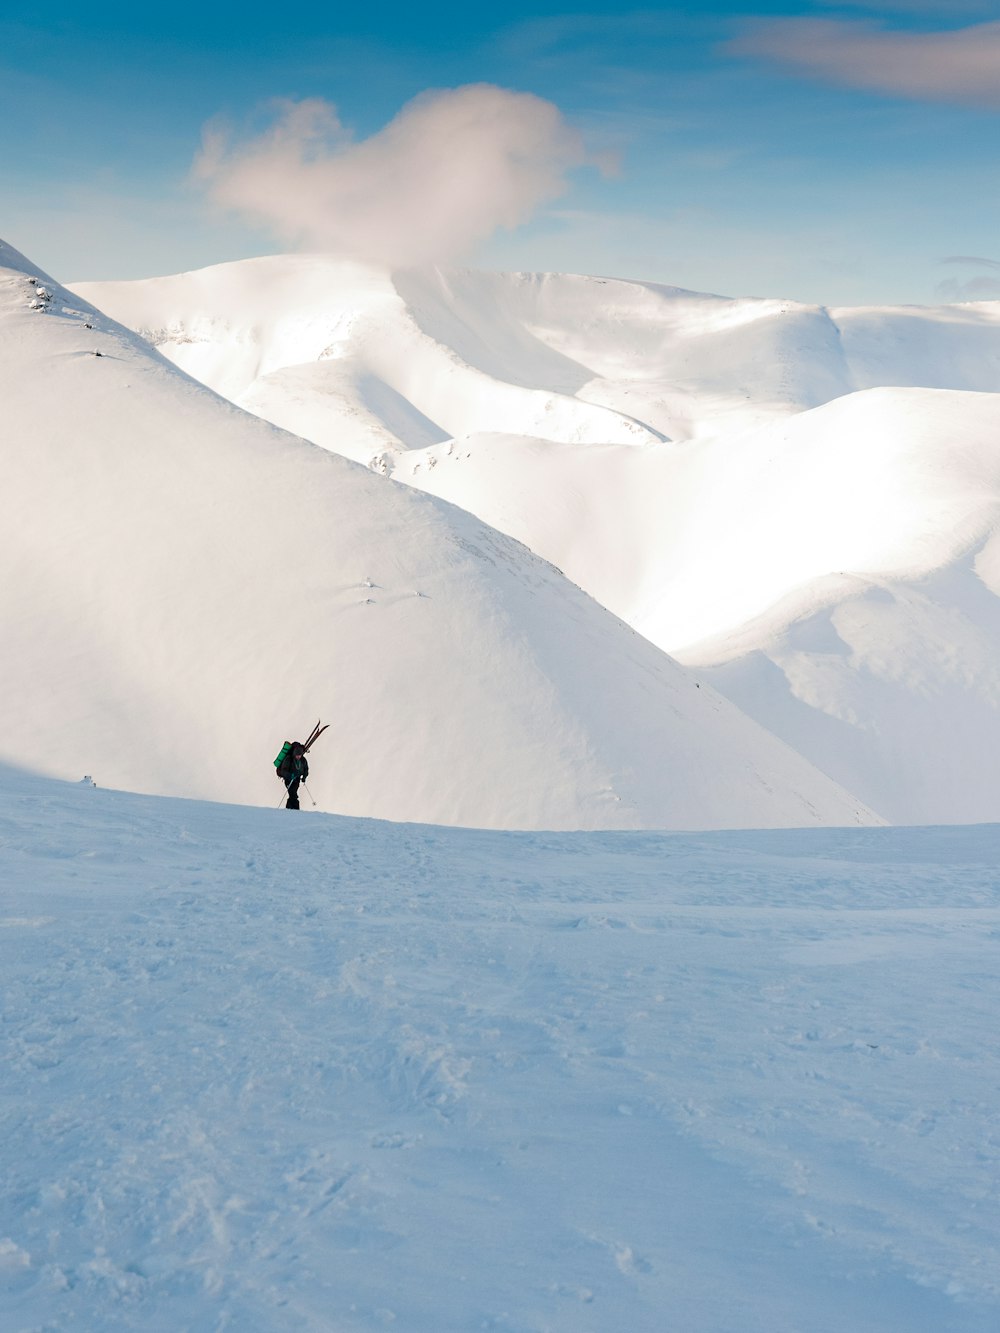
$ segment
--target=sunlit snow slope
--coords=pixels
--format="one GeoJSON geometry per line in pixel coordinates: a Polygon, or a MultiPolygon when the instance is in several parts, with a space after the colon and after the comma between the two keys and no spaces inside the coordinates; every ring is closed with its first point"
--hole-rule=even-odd
{"type": "Polygon", "coordinates": [[[321,715],[332,723],[314,756],[313,795],[324,809],[430,822],[519,827],[704,827],[862,822],[873,818],[859,803],[521,546],[467,514],[299,440],[235,408],[182,373],[140,339],[53,284],[8,247],[0,253],[0,395],[3,417],[0,621],[4,689],[0,698],[0,753],[39,770],[142,790],[272,804],[281,792],[270,763],[279,745],[321,715]]]}
{"type": "Polygon", "coordinates": [[[83,284],[79,289],[148,337],[199,378],[260,415],[468,509],[531,547],[656,644],[708,673],[732,699],[870,803],[900,822],[993,819],[1000,806],[1000,507],[1000,305],[827,310],[778,300],[732,299],[594,277],[426,271],[386,274],[313,256],[265,258],[141,283],[83,284]]]}

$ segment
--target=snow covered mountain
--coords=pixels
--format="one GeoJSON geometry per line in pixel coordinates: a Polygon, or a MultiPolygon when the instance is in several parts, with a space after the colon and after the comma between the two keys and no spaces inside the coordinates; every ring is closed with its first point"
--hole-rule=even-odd
{"type": "Polygon", "coordinates": [[[324,809],[424,822],[532,828],[711,827],[866,822],[875,818],[857,801],[520,545],[461,511],[282,432],[234,407],[181,372],[139,338],[55,284],[9,247],[0,248],[0,400],[3,404],[2,529],[0,755],[40,771],[140,790],[267,804],[280,794],[270,762],[282,740],[306,729],[318,713],[331,720],[309,786],[324,809]]]}
{"type": "Polygon", "coordinates": [[[280,256],[136,283],[82,284],[76,289],[152,340],[179,365],[249,410],[411,485],[454,502],[531,547],[654,643],[708,675],[730,699],[897,822],[985,820],[1000,808],[1000,462],[1000,303],[921,308],[828,310],[775,300],[733,299],[592,277],[425,271],[388,274],[315,256],[280,256]]]}

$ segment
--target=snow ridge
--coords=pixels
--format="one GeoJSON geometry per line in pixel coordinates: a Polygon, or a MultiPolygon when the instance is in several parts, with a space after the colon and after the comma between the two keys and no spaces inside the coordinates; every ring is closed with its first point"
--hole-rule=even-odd
{"type": "MultiPolygon", "coordinates": [[[[299,737],[319,713],[330,722],[309,785],[320,808],[352,814],[475,826],[536,828],[782,826],[873,821],[871,811],[588,597],[550,565],[463,510],[406,488],[252,417],[208,390],[120,325],[47,279],[51,300],[36,308],[37,280],[21,266],[0,271],[0,380],[7,434],[0,464],[10,515],[0,531],[4,567],[14,572],[0,589],[6,690],[0,702],[2,754],[61,777],[95,773],[105,785],[269,805],[282,793],[270,761],[283,740],[299,737]]],[[[253,352],[263,367],[269,354],[258,341],[253,352]]]]}
{"type": "Polygon", "coordinates": [[[173,335],[162,350],[249,409],[421,490],[452,501],[526,544],[660,647],[703,672],[740,707],[896,822],[992,820],[1000,809],[1000,767],[983,760],[1000,749],[1000,718],[992,663],[998,660],[996,551],[1000,549],[1000,303],[927,308],[827,309],[771,299],[731,298],[588,276],[447,271],[363,272],[321,256],[280,256],[139,283],[81,286],[133,327],[159,327],[168,316],[173,335]],[[255,378],[246,347],[266,347],[269,370],[255,378]],[[180,342],[183,331],[200,330],[197,349],[180,342]]]}

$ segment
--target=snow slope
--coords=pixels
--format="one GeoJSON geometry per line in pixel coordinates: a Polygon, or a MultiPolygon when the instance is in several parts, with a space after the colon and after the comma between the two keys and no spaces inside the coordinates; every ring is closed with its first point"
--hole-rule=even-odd
{"type": "Polygon", "coordinates": [[[987,828],[665,834],[518,834],[433,828],[132,796],[0,770],[0,1057],[0,1324],[6,1329],[319,1331],[496,1329],[561,1333],[786,1333],[992,1333],[1000,1323],[1000,1115],[996,1103],[1000,830],[987,828]]]}
{"type": "Polygon", "coordinates": [[[408,286],[382,270],[322,256],[276,256],[217,266],[197,273],[134,283],[78,284],[72,289],[139,330],[181,367],[243,407],[349,457],[369,462],[374,454],[400,450],[494,427],[498,420],[517,433],[576,442],[649,443],[659,437],[618,412],[579,400],[574,393],[588,377],[573,361],[549,349],[512,314],[495,329],[483,318],[475,328],[475,293],[457,313],[435,298],[436,292],[410,291],[420,275],[409,275],[408,286]]]}
{"type": "Polygon", "coordinates": [[[1000,385],[1000,302],[930,308],[828,309],[779,300],[719,297],[649,284],[585,276],[428,269],[391,273],[318,255],[283,255],[219,265],[195,272],[138,281],[73,284],[72,289],[150,339],[169,357],[224,395],[303,433],[308,421],[326,446],[367,461],[373,444],[395,453],[486,430],[564,443],[649,444],[657,439],[696,440],[774,422],[855,391],[887,385],[992,392],[1000,385]],[[386,399],[402,414],[392,418],[386,399]]]}
{"type": "Polygon", "coordinates": [[[270,763],[282,740],[302,733],[319,713],[332,722],[317,751],[310,787],[321,807],[347,813],[493,827],[703,827],[842,823],[875,818],[860,804],[522,547],[460,510],[401,487],[242,413],[177,370],[139,339],[38,274],[8,247],[0,258],[0,399],[4,404],[1,622],[5,690],[0,698],[0,754],[59,776],[97,773],[108,786],[271,804],[281,792],[270,763]]]}
{"type": "Polygon", "coordinates": [[[316,256],[285,256],[137,283],[81,286],[196,374],[254,411],[465,508],[531,547],[653,642],[706,673],[733,701],[897,822],[991,819],[1000,806],[1000,701],[996,677],[1000,527],[1000,303],[920,309],[829,310],[780,301],[726,298],[588,277],[429,271],[375,275],[316,256]],[[573,412],[604,411],[583,430],[573,412]],[[524,405],[545,402],[540,418],[524,405]]]}
{"type": "Polygon", "coordinates": [[[991,820],[1000,806],[1000,394],[896,388],[858,393],[735,438],[721,437],[680,453],[668,445],[633,452],[593,449],[569,461],[567,447],[492,435],[406,456],[393,473],[432,493],[463,498],[468,506],[570,571],[587,590],[656,642],[708,675],[727,696],[895,822],[991,820]]]}

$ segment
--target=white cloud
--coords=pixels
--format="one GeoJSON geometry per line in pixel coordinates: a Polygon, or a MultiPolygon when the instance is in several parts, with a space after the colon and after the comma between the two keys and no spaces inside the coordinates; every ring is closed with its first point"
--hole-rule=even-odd
{"type": "Polygon", "coordinates": [[[1000,20],[952,30],[928,32],[890,30],[867,22],[814,19],[781,19],[760,21],[726,48],[731,54],[761,56],[784,62],[812,75],[843,84],[911,98],[1000,106],[1000,20]]]}
{"type": "Polygon", "coordinates": [[[276,117],[270,129],[252,140],[235,143],[219,125],[207,126],[194,171],[218,206],[269,228],[284,243],[398,265],[454,260],[501,228],[513,228],[527,221],[541,205],[566,191],[568,171],[589,161],[581,136],[567,124],[556,106],[538,97],[489,85],[471,85],[422,95],[407,105],[387,126],[367,139],[356,143],[342,125],[334,107],[321,99],[275,102],[276,117]]]}

